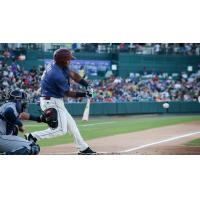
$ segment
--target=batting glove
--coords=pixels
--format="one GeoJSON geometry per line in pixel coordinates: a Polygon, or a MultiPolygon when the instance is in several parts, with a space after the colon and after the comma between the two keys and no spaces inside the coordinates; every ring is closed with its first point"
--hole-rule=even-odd
{"type": "Polygon", "coordinates": [[[93,97],[93,92],[94,92],[92,88],[90,87],[88,87],[86,91],[86,97],[91,98],[93,97]]]}

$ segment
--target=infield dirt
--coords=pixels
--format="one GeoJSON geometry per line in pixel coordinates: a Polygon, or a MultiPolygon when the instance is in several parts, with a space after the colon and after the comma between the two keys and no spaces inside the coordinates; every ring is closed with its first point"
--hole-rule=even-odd
{"type": "MultiPolygon", "coordinates": [[[[118,154],[118,152],[123,151],[134,148],[140,147],[144,145],[166,140],[173,137],[178,137],[189,133],[196,132],[200,131],[200,122],[193,122],[191,123],[187,123],[169,126],[159,128],[149,129],[144,131],[140,131],[132,133],[123,134],[121,135],[109,136],[102,138],[95,139],[87,141],[92,148],[98,152],[104,152],[109,155],[114,153],[118,154]]],[[[188,137],[182,138],[175,140],[161,143],[128,152],[123,152],[119,154],[132,155],[200,155],[200,147],[190,147],[183,145],[189,141],[200,137],[200,133],[188,137]]],[[[63,145],[59,145],[48,147],[42,147],[41,154],[53,155],[56,154],[76,154],[77,150],[75,149],[74,144],[65,144],[63,145]]]]}

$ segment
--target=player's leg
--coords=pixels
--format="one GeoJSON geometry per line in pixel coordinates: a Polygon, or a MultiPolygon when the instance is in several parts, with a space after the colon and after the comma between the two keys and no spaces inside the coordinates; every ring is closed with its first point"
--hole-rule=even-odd
{"type": "MultiPolygon", "coordinates": [[[[61,114],[60,121],[61,124],[65,124],[63,125],[66,126],[66,131],[72,136],[76,147],[79,151],[83,151],[88,148],[88,146],[86,142],[83,139],[79,131],[75,121],[69,113],[66,108],[63,100],[61,99],[56,99],[52,98],[52,101],[53,99],[56,106],[56,109],[60,112],[57,112],[61,114]]],[[[47,107],[43,107],[43,109],[45,108],[47,107]]]]}
{"type": "Polygon", "coordinates": [[[60,101],[61,100],[57,100],[53,98],[50,100],[45,100],[41,99],[41,108],[43,111],[49,108],[55,108],[57,112],[58,127],[54,129],[50,128],[49,128],[45,130],[33,132],[31,134],[33,137],[39,140],[41,139],[50,138],[56,137],[67,133],[67,122],[66,115],[65,111],[62,106],[61,107],[59,103],[60,101]]]}
{"type": "Polygon", "coordinates": [[[64,110],[66,110],[67,122],[67,128],[69,133],[73,138],[76,148],[80,151],[83,151],[88,148],[88,144],[86,143],[82,137],[75,121],[66,109],[64,110]]]}
{"type": "Polygon", "coordinates": [[[39,140],[41,139],[57,137],[58,136],[63,135],[67,133],[67,124],[62,121],[64,118],[66,121],[66,116],[64,112],[62,110],[58,109],[55,110],[57,110],[58,120],[57,118],[58,122],[58,127],[54,129],[50,128],[49,128],[45,130],[33,132],[31,134],[32,136],[39,140]]]}
{"type": "Polygon", "coordinates": [[[40,149],[38,145],[32,142],[28,141],[23,138],[17,136],[9,135],[1,135],[0,138],[0,153],[4,153],[8,155],[32,155],[39,154],[40,149]]]}
{"type": "Polygon", "coordinates": [[[89,147],[87,143],[85,142],[80,133],[75,121],[69,113],[66,108],[63,101],[59,101],[59,100],[55,103],[58,103],[59,108],[65,112],[66,118],[63,118],[63,120],[66,120],[67,128],[67,129],[69,133],[73,138],[76,148],[78,149],[80,154],[94,154],[97,152],[92,151],[89,147]]]}
{"type": "Polygon", "coordinates": [[[39,132],[40,133],[36,132],[32,133],[33,136],[39,139],[46,138],[55,137],[61,134],[65,134],[68,131],[73,138],[76,148],[80,151],[82,151],[88,148],[88,146],[86,142],[83,139],[74,120],[67,110],[66,110],[64,102],[62,99],[51,98],[51,102],[41,101],[41,106],[42,110],[44,110],[50,108],[54,108],[57,110],[58,114],[58,130],[54,129],[55,130],[50,129],[39,132]],[[60,133],[59,131],[60,129],[60,133]]]}

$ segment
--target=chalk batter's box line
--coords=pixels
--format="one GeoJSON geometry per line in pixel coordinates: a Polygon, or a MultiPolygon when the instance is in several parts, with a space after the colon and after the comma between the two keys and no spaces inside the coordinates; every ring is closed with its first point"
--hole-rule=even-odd
{"type": "MultiPolygon", "coordinates": [[[[46,156],[54,155],[52,156],[57,155],[78,155],[78,153],[46,153],[42,154],[38,154],[41,155],[45,155],[43,156],[48,155],[46,156]]],[[[121,153],[117,152],[99,152],[95,154],[93,155],[121,155],[121,153]]],[[[0,153],[0,155],[5,155],[5,153],[0,153]]],[[[87,155],[92,155],[90,154],[84,154],[87,155]]],[[[81,156],[80,154],[79,156],[81,156]]]]}
{"type": "MultiPolygon", "coordinates": [[[[93,156],[98,155],[121,155],[121,153],[117,152],[99,152],[97,153],[92,155],[90,154],[86,154],[84,155],[89,155],[93,156]]],[[[42,155],[78,155],[78,153],[45,153],[43,154],[39,154],[42,155]]],[[[80,155],[78,156],[83,156],[81,155],[80,155]]]]}

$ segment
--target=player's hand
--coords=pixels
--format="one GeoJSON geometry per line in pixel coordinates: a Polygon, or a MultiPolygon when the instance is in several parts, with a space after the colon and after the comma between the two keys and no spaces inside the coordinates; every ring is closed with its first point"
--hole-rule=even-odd
{"type": "Polygon", "coordinates": [[[86,93],[86,97],[91,98],[93,97],[93,93],[94,93],[93,89],[91,87],[87,87],[86,93]]]}
{"type": "Polygon", "coordinates": [[[21,114],[20,112],[19,118],[22,120],[29,120],[30,118],[30,114],[26,113],[27,112],[22,112],[21,114]]]}

